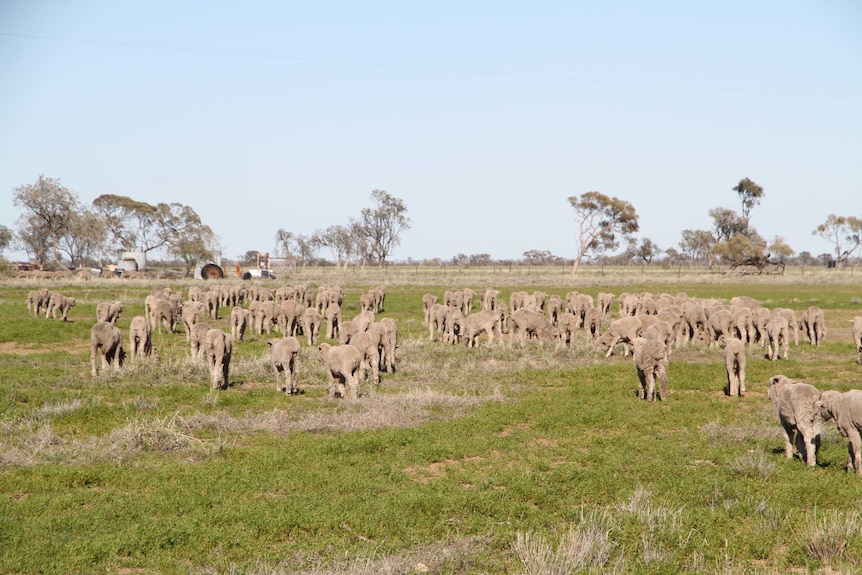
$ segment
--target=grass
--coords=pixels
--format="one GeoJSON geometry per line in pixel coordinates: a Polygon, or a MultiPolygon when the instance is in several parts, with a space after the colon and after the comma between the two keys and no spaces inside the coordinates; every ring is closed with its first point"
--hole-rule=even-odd
{"type": "MultiPolygon", "coordinates": [[[[845,275],[841,281],[763,278],[675,281],[671,273],[646,286],[637,275],[607,285],[588,275],[573,289],[571,276],[460,275],[399,277],[321,275],[308,283],[346,282],[345,320],[359,312],[358,295],[379,282],[389,284],[383,316],[397,318],[400,334],[399,369],[376,388],[364,384],[359,401],[327,401],[324,373],[315,352],[302,343],[299,396],[276,393],[264,336],[250,335],[236,346],[228,391],[211,392],[205,367],[190,360],[184,333],[153,335],[159,358],[127,364],[121,374],[90,378],[88,340],[97,302],[121,299],[127,304],[118,324],[124,332],[154,286],[138,281],[58,282],[49,286],[79,299],[67,323],[27,317],[25,298],[33,283],[7,279],[0,291],[0,572],[279,573],[723,573],[852,572],[861,560],[859,478],[845,472],[846,441],[827,423],[816,470],[784,458],[781,432],[765,394],[766,379],[779,372],[825,389],[858,388],[860,372],[844,320],[860,313],[858,281],[845,275]],[[506,297],[514,289],[538,289],[550,293],[646,290],[724,299],[741,294],[800,311],[815,302],[827,310],[828,336],[824,347],[792,346],[789,361],[768,362],[757,349],[749,350],[747,396],[724,397],[725,374],[720,351],[694,346],[674,351],[669,370],[669,401],[650,404],[636,400],[636,375],[630,358],[600,356],[582,339],[572,349],[481,347],[471,350],[428,341],[421,310],[421,295],[469,285],[476,289],[493,285],[506,297]]],[[[225,310],[215,325],[227,329],[225,310]]]]}

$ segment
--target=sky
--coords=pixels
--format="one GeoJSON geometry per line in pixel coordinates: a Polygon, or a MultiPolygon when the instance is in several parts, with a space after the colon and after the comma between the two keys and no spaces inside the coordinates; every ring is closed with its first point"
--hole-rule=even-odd
{"type": "Polygon", "coordinates": [[[678,247],[682,229],[711,229],[711,207],[741,208],[734,186],[746,176],[765,188],[763,199],[751,212],[751,223],[767,241],[781,235],[796,252],[829,253],[833,246],[811,232],[831,214],[862,217],[862,4],[859,0],[581,1],[298,2],[274,0],[224,1],[4,0],[0,2],[0,223],[13,229],[21,212],[13,204],[13,190],[45,176],[57,179],[87,204],[102,194],[116,194],[151,203],[178,202],[192,207],[219,237],[224,257],[234,258],[250,250],[273,251],[278,228],[305,235],[350,221],[373,204],[371,192],[378,188],[404,201],[411,222],[390,260],[449,259],[458,254],[488,254],[495,259],[520,259],[527,250],[545,250],[567,259],[575,256],[577,221],[567,198],[594,190],[632,203],[639,216],[638,239],[649,238],[661,248],[678,247]]]}

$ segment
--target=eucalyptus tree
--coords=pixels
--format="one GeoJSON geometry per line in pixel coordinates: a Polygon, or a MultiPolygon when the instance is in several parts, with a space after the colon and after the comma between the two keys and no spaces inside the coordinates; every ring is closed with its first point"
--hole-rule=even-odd
{"type": "Polygon", "coordinates": [[[590,191],[578,196],[569,196],[568,201],[575,211],[578,226],[577,235],[577,253],[571,270],[574,275],[583,259],[592,254],[598,254],[617,247],[621,238],[626,239],[639,230],[638,216],[634,207],[629,202],[594,191],[590,191]]]}
{"type": "Polygon", "coordinates": [[[49,254],[56,263],[60,260],[59,254],[61,240],[69,231],[72,220],[82,209],[77,195],[63,186],[60,180],[39,175],[35,183],[17,187],[13,191],[13,205],[24,210],[17,222],[18,237],[24,249],[38,264],[45,264],[49,254]]]}
{"type": "Polygon", "coordinates": [[[407,214],[407,207],[403,200],[393,196],[385,191],[374,189],[370,195],[377,205],[362,209],[360,220],[361,230],[367,241],[367,253],[378,262],[380,269],[385,268],[386,260],[391,254],[394,247],[400,244],[402,230],[403,231],[411,228],[411,221],[407,214]]]}
{"type": "Polygon", "coordinates": [[[831,213],[824,222],[818,225],[812,233],[819,236],[833,245],[835,255],[836,269],[847,264],[847,260],[862,246],[862,218],[851,216],[839,216],[831,213]]]}

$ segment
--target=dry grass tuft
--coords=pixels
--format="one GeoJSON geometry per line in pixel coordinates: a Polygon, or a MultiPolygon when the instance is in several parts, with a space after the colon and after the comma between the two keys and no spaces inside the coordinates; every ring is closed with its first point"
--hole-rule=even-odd
{"type": "MultiPolygon", "coordinates": [[[[457,573],[469,570],[472,557],[482,552],[491,542],[486,538],[474,537],[456,539],[439,544],[418,546],[400,555],[375,555],[350,559],[333,560],[314,556],[300,556],[292,557],[274,565],[262,560],[254,567],[243,572],[250,575],[340,575],[348,573],[352,575],[399,575],[433,573],[457,573]]],[[[199,575],[220,575],[217,569],[203,569],[195,572],[199,575]]],[[[238,573],[233,566],[229,573],[238,573]]]]}
{"type": "Polygon", "coordinates": [[[825,564],[829,564],[836,560],[841,559],[845,550],[853,538],[858,536],[860,524],[860,514],[858,510],[853,510],[846,512],[835,510],[818,516],[816,508],[813,512],[808,513],[801,523],[804,527],[800,532],[798,536],[801,546],[812,559],[818,560],[825,564]]]}
{"type": "Polygon", "coordinates": [[[560,537],[556,547],[544,538],[528,532],[518,532],[512,550],[521,562],[523,575],[565,575],[598,568],[604,573],[620,572],[622,565],[608,566],[611,556],[616,544],[611,540],[608,516],[594,512],[581,517],[578,524],[569,527],[560,537]]]}

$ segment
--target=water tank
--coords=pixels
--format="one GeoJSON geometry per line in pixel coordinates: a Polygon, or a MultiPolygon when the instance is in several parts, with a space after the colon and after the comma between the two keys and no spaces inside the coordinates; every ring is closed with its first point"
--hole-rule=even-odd
{"type": "Polygon", "coordinates": [[[129,251],[122,254],[120,267],[127,271],[141,271],[147,269],[146,252],[140,251],[129,251]],[[136,268],[127,268],[122,262],[130,259],[136,261],[136,268]]]}

